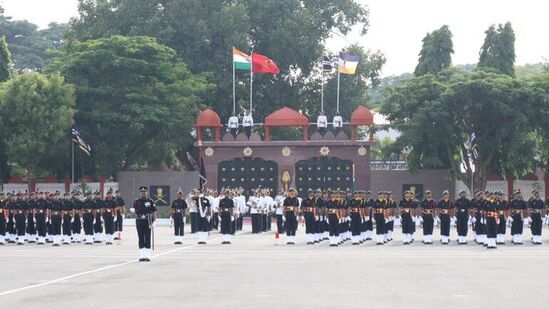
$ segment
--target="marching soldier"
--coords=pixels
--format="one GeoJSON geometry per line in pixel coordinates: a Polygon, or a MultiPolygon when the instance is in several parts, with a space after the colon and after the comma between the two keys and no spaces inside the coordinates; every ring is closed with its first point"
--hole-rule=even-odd
{"type": "Polygon", "coordinates": [[[8,243],[16,243],[15,239],[16,237],[16,231],[14,219],[14,214],[16,210],[16,198],[15,194],[11,193],[8,193],[8,199],[6,207],[6,210],[8,214],[7,217],[6,230],[8,243]]]}
{"type": "Polygon", "coordinates": [[[197,226],[198,240],[197,244],[206,244],[209,228],[209,224],[211,213],[211,206],[208,199],[203,196],[203,194],[199,194],[198,191],[194,190],[194,195],[193,199],[198,211],[198,221],[197,226]]]}
{"type": "Polygon", "coordinates": [[[284,210],[283,203],[285,198],[285,194],[283,190],[280,190],[278,195],[275,197],[276,209],[275,213],[277,222],[277,230],[279,234],[285,233],[284,228],[284,224],[283,220],[284,210]]]}
{"type": "Polygon", "coordinates": [[[23,198],[22,193],[17,193],[17,195],[14,209],[13,210],[15,224],[15,228],[17,237],[17,245],[25,245],[26,223],[26,204],[23,198]]]}
{"type": "Polygon", "coordinates": [[[349,203],[349,209],[351,220],[351,232],[352,234],[351,239],[352,245],[361,245],[361,235],[363,219],[363,206],[364,206],[360,197],[361,191],[355,191],[352,198],[349,203]]]}
{"type": "Polygon", "coordinates": [[[337,200],[337,192],[331,192],[330,195],[331,199],[326,203],[326,210],[328,218],[329,228],[329,242],[331,247],[337,247],[339,243],[340,232],[339,229],[340,217],[339,209],[340,205],[337,200]]]}
{"type": "Polygon", "coordinates": [[[437,207],[438,215],[440,222],[441,244],[445,245],[449,244],[449,240],[451,220],[451,212],[453,208],[453,204],[449,199],[449,191],[445,190],[442,194],[443,195],[442,199],[438,203],[437,207]]]}
{"type": "Polygon", "coordinates": [[[497,231],[497,227],[498,211],[496,202],[492,193],[488,193],[486,196],[484,220],[486,228],[486,235],[487,239],[486,241],[486,245],[488,249],[496,249],[497,247],[496,241],[497,231]]]}
{"type": "Polygon", "coordinates": [[[95,211],[96,213],[95,207],[95,203],[92,197],[92,191],[88,191],[86,194],[85,199],[83,203],[83,225],[85,237],[85,245],[89,245],[93,244],[94,230],[94,225],[95,211]]]}
{"type": "Polygon", "coordinates": [[[34,213],[36,198],[36,194],[35,192],[31,192],[28,200],[27,201],[27,214],[26,235],[27,241],[30,243],[35,243],[37,240],[36,230],[35,219],[35,211],[34,213]]]}
{"type": "Polygon", "coordinates": [[[81,239],[82,223],[81,219],[82,217],[83,203],[81,199],[80,198],[80,192],[78,191],[73,191],[73,196],[71,200],[72,202],[74,217],[71,228],[72,228],[72,242],[81,243],[81,239]]]}
{"type": "Polygon", "coordinates": [[[231,236],[232,232],[231,225],[235,220],[233,211],[235,207],[234,202],[230,196],[230,192],[227,188],[224,192],[223,197],[219,202],[219,208],[221,220],[220,220],[222,239],[222,244],[231,244],[231,236]]]}
{"type": "Polygon", "coordinates": [[[413,193],[410,191],[404,191],[404,199],[400,203],[399,207],[401,220],[400,219],[402,230],[403,238],[402,240],[404,245],[410,245],[412,241],[413,229],[416,208],[417,208],[416,204],[413,198],[413,193]]]}
{"type": "Polygon", "coordinates": [[[315,218],[315,214],[314,214],[316,206],[315,207],[314,193],[312,189],[309,189],[307,193],[307,197],[302,201],[301,208],[305,222],[306,244],[310,245],[314,244],[315,218]]]}
{"type": "Polygon", "coordinates": [[[475,229],[477,238],[476,241],[479,245],[483,245],[487,244],[486,233],[486,227],[484,218],[485,214],[485,211],[487,203],[486,199],[484,197],[484,192],[480,191],[476,193],[476,198],[474,201],[473,205],[476,210],[475,217],[473,220],[475,225],[475,229]]]}
{"type": "Polygon", "coordinates": [[[471,202],[469,200],[466,196],[467,192],[463,190],[459,192],[459,198],[455,202],[455,208],[456,218],[455,218],[458,237],[457,241],[459,245],[460,244],[467,244],[467,234],[468,230],[469,214],[471,202]]]}
{"type": "Polygon", "coordinates": [[[283,203],[284,209],[284,216],[285,226],[287,238],[287,245],[295,245],[295,237],[297,229],[297,223],[298,216],[299,206],[299,201],[296,195],[296,191],[294,188],[290,188],[288,195],[285,199],[283,203]]]}
{"type": "Polygon", "coordinates": [[[94,201],[95,213],[94,234],[94,243],[101,243],[102,241],[103,228],[102,219],[102,215],[104,208],[104,202],[100,197],[100,191],[95,191],[94,196],[95,194],[94,201]]]}
{"type": "Polygon", "coordinates": [[[517,245],[521,245],[523,244],[522,240],[523,226],[524,225],[523,220],[526,216],[525,217],[525,213],[528,209],[526,202],[522,199],[521,191],[518,189],[514,191],[512,200],[510,202],[510,207],[511,215],[508,220],[511,226],[512,244],[517,245]]]}
{"type": "Polygon", "coordinates": [[[314,207],[315,220],[314,243],[319,243],[323,240],[324,226],[323,203],[322,194],[322,190],[318,189],[317,189],[314,194],[314,201],[315,209],[314,207]]]}
{"type": "Polygon", "coordinates": [[[70,198],[70,193],[66,192],[63,196],[62,200],[60,201],[62,205],[63,209],[63,214],[62,231],[63,235],[62,244],[66,245],[70,244],[70,240],[72,236],[72,224],[74,212],[72,202],[70,198]]]}
{"type": "Polygon", "coordinates": [[[147,196],[148,187],[142,185],[139,189],[141,197],[135,200],[131,209],[130,208],[131,213],[135,213],[136,217],[136,226],[138,237],[138,244],[140,252],[139,262],[150,262],[151,254],[151,234],[155,218],[155,214],[157,210],[154,201],[147,196]]]}
{"type": "Polygon", "coordinates": [[[62,224],[63,210],[63,205],[60,199],[60,194],[58,191],[53,194],[52,199],[49,206],[50,214],[49,218],[51,223],[51,228],[52,234],[51,232],[53,242],[53,246],[60,246],[61,240],[60,241],[62,224]]]}
{"type": "Polygon", "coordinates": [[[421,207],[421,211],[422,215],[421,219],[423,227],[423,244],[433,244],[432,236],[434,227],[435,214],[437,206],[436,201],[433,199],[431,190],[425,190],[425,198],[422,202],[421,207]]]}
{"type": "Polygon", "coordinates": [[[38,238],[37,245],[44,245],[46,242],[47,224],[46,224],[48,217],[48,203],[45,197],[45,192],[40,192],[37,200],[34,205],[35,221],[38,238]]]}
{"type": "Polygon", "coordinates": [[[372,206],[374,214],[374,218],[376,227],[376,245],[382,245],[385,243],[384,239],[385,227],[386,223],[385,212],[386,205],[385,194],[383,191],[379,191],[377,199],[374,201],[372,206]]]}
{"type": "Polygon", "coordinates": [[[540,198],[540,194],[538,190],[533,190],[532,193],[533,197],[529,201],[529,221],[531,226],[532,238],[532,243],[535,245],[542,245],[541,237],[542,231],[542,226],[543,222],[542,217],[545,212],[545,206],[544,201],[540,198]]]}
{"type": "Polygon", "coordinates": [[[503,195],[503,191],[497,191],[495,200],[498,213],[498,219],[497,217],[498,224],[497,229],[496,244],[501,245],[505,244],[506,224],[506,219],[509,216],[508,211],[508,204],[503,195]]]}
{"type": "Polygon", "coordinates": [[[105,241],[106,245],[112,245],[114,240],[114,222],[116,215],[116,210],[117,206],[116,202],[114,198],[112,189],[108,189],[107,196],[104,202],[103,214],[103,218],[105,230],[105,236],[106,240],[105,241]]]}
{"type": "Polygon", "coordinates": [[[250,208],[250,212],[252,228],[252,234],[256,234],[260,233],[260,223],[259,202],[259,198],[257,195],[257,191],[253,191],[248,200],[247,204],[250,208]]]}
{"type": "Polygon", "coordinates": [[[375,200],[371,198],[371,191],[367,191],[365,201],[364,200],[365,206],[365,240],[372,240],[373,230],[373,212],[372,208],[374,201],[375,200]]]}
{"type": "Polygon", "coordinates": [[[183,197],[183,193],[180,188],[176,193],[177,198],[173,202],[172,200],[171,208],[175,239],[174,244],[178,245],[183,244],[184,228],[184,223],[186,214],[187,204],[183,197]]]}
{"type": "Polygon", "coordinates": [[[122,197],[120,190],[116,190],[115,193],[116,197],[115,199],[117,208],[116,209],[116,213],[115,230],[116,234],[114,239],[117,240],[121,240],[121,235],[123,231],[123,221],[125,217],[125,201],[122,197]]]}

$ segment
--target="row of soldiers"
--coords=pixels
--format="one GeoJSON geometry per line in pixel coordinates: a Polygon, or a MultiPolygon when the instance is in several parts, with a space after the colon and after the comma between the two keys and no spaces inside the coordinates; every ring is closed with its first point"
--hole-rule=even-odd
{"type": "Polygon", "coordinates": [[[56,246],[63,244],[79,243],[83,242],[87,244],[100,243],[104,241],[108,245],[112,245],[114,240],[120,239],[123,228],[123,223],[125,204],[120,192],[109,190],[103,200],[99,191],[93,192],[87,191],[83,199],[79,191],[68,192],[63,194],[59,192],[50,193],[46,192],[38,192],[0,193],[0,246],[9,243],[16,243],[21,246],[27,243],[36,243],[40,245],[51,243],[56,246]]]}
{"type": "Polygon", "coordinates": [[[519,189],[514,192],[510,201],[505,200],[503,192],[477,192],[472,200],[468,199],[465,191],[459,192],[457,200],[452,201],[448,191],[442,192],[442,198],[435,200],[431,191],[426,191],[424,200],[418,200],[412,192],[406,191],[398,204],[394,199],[391,192],[379,191],[376,199],[372,198],[370,192],[357,191],[353,193],[338,191],[327,192],[309,190],[305,199],[301,200],[297,198],[295,189],[291,189],[283,203],[283,214],[280,219],[285,225],[288,244],[295,244],[295,235],[298,220],[303,217],[306,227],[306,244],[314,244],[329,239],[330,246],[337,246],[350,239],[355,246],[376,237],[376,244],[382,245],[392,240],[395,219],[399,219],[403,236],[403,245],[412,244],[417,227],[423,228],[423,244],[433,244],[433,227],[440,226],[440,242],[448,245],[450,241],[450,228],[455,225],[458,235],[457,244],[467,244],[468,225],[472,226],[475,242],[490,248],[497,248],[497,244],[505,244],[506,226],[511,226],[512,244],[522,244],[523,225],[526,221],[531,227],[533,244],[541,244],[542,223],[549,223],[549,198],[545,203],[540,197],[539,190],[534,190],[530,199],[525,202],[519,189]]]}

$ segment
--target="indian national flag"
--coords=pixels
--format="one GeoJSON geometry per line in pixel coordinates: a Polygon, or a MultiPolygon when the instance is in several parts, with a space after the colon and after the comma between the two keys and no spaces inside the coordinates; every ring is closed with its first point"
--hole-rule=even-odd
{"type": "Polygon", "coordinates": [[[233,64],[235,67],[235,69],[248,70],[252,69],[251,68],[251,57],[245,54],[239,50],[233,47],[233,64]]]}

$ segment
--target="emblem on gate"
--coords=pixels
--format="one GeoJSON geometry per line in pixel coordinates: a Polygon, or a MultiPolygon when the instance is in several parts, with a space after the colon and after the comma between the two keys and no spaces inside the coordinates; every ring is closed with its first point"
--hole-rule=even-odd
{"type": "Polygon", "coordinates": [[[249,157],[251,156],[253,152],[251,148],[249,147],[245,147],[247,148],[244,148],[243,152],[244,156],[249,157]]]}
{"type": "Polygon", "coordinates": [[[290,156],[291,154],[291,149],[288,147],[284,147],[282,150],[282,155],[286,157],[290,156]]]}
{"type": "Polygon", "coordinates": [[[327,147],[325,146],[320,148],[320,152],[321,156],[328,156],[330,151],[331,150],[327,147]]]}
{"type": "Polygon", "coordinates": [[[365,156],[367,153],[367,148],[363,146],[362,146],[358,148],[358,154],[361,156],[365,156]]]}
{"type": "Polygon", "coordinates": [[[208,157],[212,156],[214,153],[214,152],[213,148],[209,147],[205,149],[204,154],[208,157]]]}

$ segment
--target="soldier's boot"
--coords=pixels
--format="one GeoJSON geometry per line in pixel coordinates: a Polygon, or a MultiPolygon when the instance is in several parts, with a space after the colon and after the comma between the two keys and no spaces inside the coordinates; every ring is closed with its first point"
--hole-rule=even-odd
{"type": "Polygon", "coordinates": [[[1,235],[0,236],[0,245],[5,245],[5,236],[1,235]]]}

